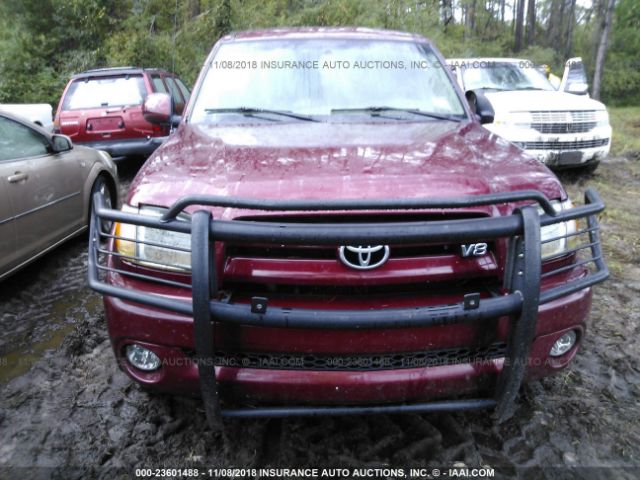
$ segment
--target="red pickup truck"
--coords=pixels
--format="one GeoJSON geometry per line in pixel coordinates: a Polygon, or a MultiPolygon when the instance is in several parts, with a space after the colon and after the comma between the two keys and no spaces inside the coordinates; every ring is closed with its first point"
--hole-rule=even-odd
{"type": "MultiPolygon", "coordinates": [[[[521,383],[561,370],[573,359],[585,333],[593,286],[609,275],[600,248],[597,215],[605,207],[595,191],[587,190],[584,205],[573,206],[557,177],[539,162],[480,125],[492,120],[491,110],[478,98],[473,112],[434,47],[422,36],[380,30],[308,28],[244,32],[222,37],[209,55],[175,133],[149,158],[134,181],[121,211],[109,209],[96,194],[89,255],[89,283],[104,296],[109,332],[119,365],[131,378],[151,389],[202,396],[209,421],[215,426],[220,418],[365,413],[493,408],[498,420],[510,416],[521,383]]],[[[168,95],[151,93],[144,104],[145,118],[164,125],[175,120],[168,95]]]]}

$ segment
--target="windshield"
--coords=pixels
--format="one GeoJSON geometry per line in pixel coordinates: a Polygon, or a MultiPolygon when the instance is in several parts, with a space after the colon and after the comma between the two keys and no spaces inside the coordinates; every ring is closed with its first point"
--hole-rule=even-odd
{"type": "Polygon", "coordinates": [[[529,62],[525,62],[527,65],[509,62],[497,62],[488,61],[484,62],[469,62],[462,65],[463,78],[465,90],[486,89],[509,90],[555,90],[549,82],[545,76],[529,62]]]}
{"type": "MultiPolygon", "coordinates": [[[[245,41],[222,44],[209,67],[192,109],[191,123],[222,121],[230,112],[220,110],[253,109],[268,110],[314,116],[344,115],[348,114],[371,115],[370,107],[389,107],[395,109],[409,109],[446,116],[465,117],[465,112],[458,96],[438,59],[427,45],[410,42],[394,42],[345,39],[314,39],[310,40],[277,40],[245,41]]],[[[412,115],[411,120],[433,121],[435,119],[424,116],[412,115]]],[[[396,111],[393,116],[404,115],[396,111]]]]}
{"type": "Polygon", "coordinates": [[[129,75],[125,76],[80,79],[73,82],[70,86],[65,98],[63,106],[63,110],[83,109],[122,106],[140,105],[146,95],[146,90],[144,81],[141,75],[129,75]]]}

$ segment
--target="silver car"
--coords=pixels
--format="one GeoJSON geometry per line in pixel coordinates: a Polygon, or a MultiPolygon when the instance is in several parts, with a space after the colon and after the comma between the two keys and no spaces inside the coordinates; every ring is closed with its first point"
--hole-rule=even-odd
{"type": "Polygon", "coordinates": [[[90,213],[92,192],[101,191],[107,195],[109,204],[117,205],[117,173],[115,165],[107,153],[79,146],[74,146],[69,138],[61,135],[53,135],[29,121],[0,110],[0,281],[6,277],[87,228],[90,213]]]}

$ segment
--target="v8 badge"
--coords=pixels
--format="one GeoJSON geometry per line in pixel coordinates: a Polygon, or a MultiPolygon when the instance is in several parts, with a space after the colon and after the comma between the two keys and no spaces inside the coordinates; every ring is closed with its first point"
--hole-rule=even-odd
{"type": "Polygon", "coordinates": [[[482,243],[462,244],[461,247],[461,253],[462,257],[478,256],[482,256],[486,254],[488,249],[488,244],[483,242],[482,243]]]}

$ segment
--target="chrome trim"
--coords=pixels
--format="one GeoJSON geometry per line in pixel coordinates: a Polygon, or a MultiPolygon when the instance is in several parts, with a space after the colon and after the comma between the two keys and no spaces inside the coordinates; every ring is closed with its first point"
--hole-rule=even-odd
{"type": "Polygon", "coordinates": [[[8,222],[14,220],[16,220],[57,204],[70,199],[76,196],[81,195],[82,191],[78,191],[68,195],[61,197],[46,204],[35,208],[25,212],[19,214],[4,220],[0,221],[0,225],[8,222]]]}

